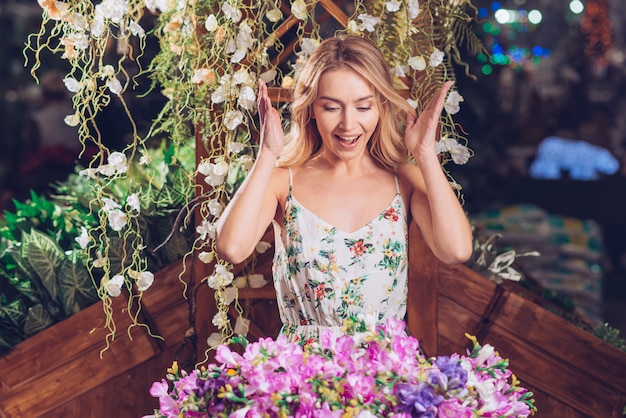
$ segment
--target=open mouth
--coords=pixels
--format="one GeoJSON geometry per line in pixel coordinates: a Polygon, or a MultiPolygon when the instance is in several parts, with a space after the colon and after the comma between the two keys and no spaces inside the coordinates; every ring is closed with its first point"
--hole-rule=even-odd
{"type": "Polygon", "coordinates": [[[361,135],[347,137],[343,137],[338,135],[335,135],[337,139],[341,142],[348,144],[353,144],[357,142],[361,135]]]}

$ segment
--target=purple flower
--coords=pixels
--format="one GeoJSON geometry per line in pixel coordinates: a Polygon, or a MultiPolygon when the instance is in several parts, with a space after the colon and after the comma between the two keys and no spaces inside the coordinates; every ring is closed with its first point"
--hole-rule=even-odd
{"type": "Polygon", "coordinates": [[[399,383],[396,387],[397,394],[399,403],[398,408],[400,411],[409,413],[411,417],[420,418],[435,418],[437,415],[437,406],[443,402],[444,398],[440,395],[436,395],[433,387],[426,383],[420,382],[417,386],[405,383],[399,383]]]}
{"type": "Polygon", "coordinates": [[[464,387],[467,382],[467,372],[461,365],[458,359],[445,356],[441,356],[436,359],[435,363],[445,377],[446,384],[443,386],[439,385],[444,390],[455,390],[464,387]]]}

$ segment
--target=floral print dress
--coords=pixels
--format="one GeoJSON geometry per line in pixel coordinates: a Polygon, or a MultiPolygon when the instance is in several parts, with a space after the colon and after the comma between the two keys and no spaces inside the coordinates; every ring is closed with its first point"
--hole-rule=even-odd
{"type": "Polygon", "coordinates": [[[353,316],[361,316],[383,323],[388,317],[404,318],[406,312],[408,235],[407,216],[396,178],[396,195],[386,209],[367,224],[354,232],[344,232],[321,219],[298,202],[292,194],[292,180],[290,171],[290,188],[285,207],[282,227],[273,221],[275,236],[275,253],[273,263],[273,277],[281,319],[283,323],[282,332],[292,340],[306,342],[312,339],[318,339],[322,328],[330,328],[335,335],[340,335],[344,319],[353,316]]]}

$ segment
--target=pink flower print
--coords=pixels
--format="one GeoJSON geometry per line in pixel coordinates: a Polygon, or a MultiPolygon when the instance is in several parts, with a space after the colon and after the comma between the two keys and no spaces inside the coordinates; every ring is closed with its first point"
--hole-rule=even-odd
{"type": "Polygon", "coordinates": [[[326,295],[326,290],[323,283],[319,283],[318,285],[313,288],[316,299],[321,300],[319,299],[324,299],[326,295]]]}
{"type": "Polygon", "coordinates": [[[364,241],[361,239],[357,241],[350,247],[350,251],[353,253],[354,257],[357,257],[366,253],[368,248],[364,245],[364,241]]]}
{"type": "Polygon", "coordinates": [[[388,220],[392,222],[396,222],[400,219],[399,218],[397,211],[395,207],[390,207],[383,213],[383,217],[388,220]]]}

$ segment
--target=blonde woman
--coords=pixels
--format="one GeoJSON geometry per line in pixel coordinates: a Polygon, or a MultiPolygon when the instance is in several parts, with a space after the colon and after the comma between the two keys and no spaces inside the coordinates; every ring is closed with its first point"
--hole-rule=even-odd
{"type": "Polygon", "coordinates": [[[276,239],[273,272],[283,332],[296,342],[318,338],[322,329],[329,328],[339,336],[345,318],[360,315],[381,322],[390,317],[403,319],[406,311],[407,283],[408,224],[415,221],[429,247],[438,258],[448,264],[462,263],[472,255],[472,234],[470,225],[441,168],[435,149],[439,117],[451,83],[446,83],[435,95],[419,117],[394,88],[387,63],[375,45],[362,36],[342,36],[325,40],[310,57],[297,79],[291,111],[292,117],[290,131],[284,136],[278,112],[272,107],[264,82],[259,82],[258,106],[261,123],[261,137],[259,153],[252,170],[221,216],[217,228],[216,248],[221,258],[234,264],[240,263],[250,255],[269,225],[273,224],[276,239]],[[416,164],[408,162],[411,154],[416,164]]]}

